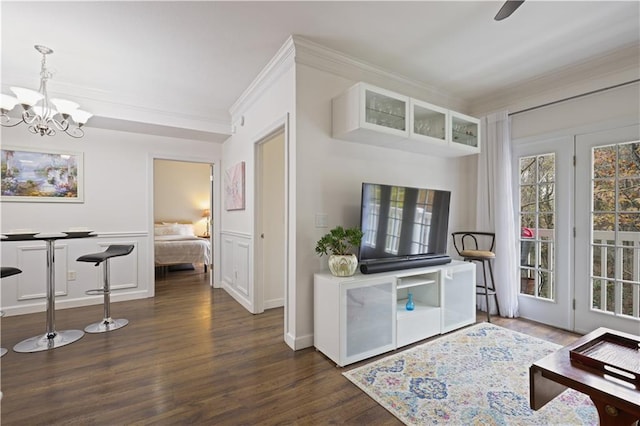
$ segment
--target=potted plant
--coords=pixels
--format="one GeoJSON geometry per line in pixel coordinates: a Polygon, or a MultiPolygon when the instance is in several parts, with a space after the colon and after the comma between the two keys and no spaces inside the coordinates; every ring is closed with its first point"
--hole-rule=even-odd
{"type": "Polygon", "coordinates": [[[324,235],[317,243],[315,250],[318,255],[329,255],[329,269],[334,276],[352,276],[356,271],[358,264],[358,259],[351,251],[360,245],[364,233],[358,228],[344,228],[341,226],[337,226],[324,235]]]}

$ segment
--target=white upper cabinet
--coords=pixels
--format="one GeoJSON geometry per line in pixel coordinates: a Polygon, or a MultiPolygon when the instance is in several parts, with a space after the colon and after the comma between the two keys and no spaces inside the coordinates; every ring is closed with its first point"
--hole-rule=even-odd
{"type": "Polygon", "coordinates": [[[361,82],[356,84],[342,94],[332,100],[332,109],[333,137],[335,138],[432,155],[453,157],[480,153],[479,120],[423,101],[405,96],[361,82]]]}
{"type": "Polygon", "coordinates": [[[411,98],[410,103],[410,137],[420,141],[432,142],[442,145],[446,145],[449,138],[449,127],[448,123],[449,117],[449,112],[444,108],[411,98]]]}
{"type": "Polygon", "coordinates": [[[480,151],[480,120],[460,113],[451,112],[449,117],[450,121],[449,127],[451,130],[451,136],[450,140],[452,145],[461,150],[467,150],[470,154],[479,153],[480,151]]]}
{"type": "Polygon", "coordinates": [[[333,137],[340,139],[346,139],[359,142],[374,143],[385,145],[391,145],[393,141],[405,139],[409,136],[408,124],[409,120],[409,98],[398,94],[363,83],[357,83],[341,96],[333,99],[333,137]]]}

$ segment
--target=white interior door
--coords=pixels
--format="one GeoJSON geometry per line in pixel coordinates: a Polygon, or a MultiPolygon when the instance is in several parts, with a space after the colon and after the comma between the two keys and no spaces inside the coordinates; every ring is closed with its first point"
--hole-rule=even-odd
{"type": "Polygon", "coordinates": [[[286,258],[286,222],[285,131],[279,128],[274,133],[270,133],[256,143],[256,191],[255,196],[256,206],[255,223],[257,237],[255,241],[254,312],[260,313],[267,309],[285,306],[286,258]]]}
{"type": "Polygon", "coordinates": [[[575,331],[588,332],[600,326],[640,335],[640,127],[636,125],[619,129],[576,136],[576,215],[575,264],[576,286],[575,331]]]}
{"type": "Polygon", "coordinates": [[[262,246],[262,262],[263,308],[267,309],[284,306],[285,282],[285,203],[284,132],[281,132],[258,146],[261,151],[260,157],[261,161],[260,174],[262,228],[261,232],[262,246]]]}
{"type": "Polygon", "coordinates": [[[563,137],[525,144],[516,142],[513,151],[514,164],[513,169],[514,194],[515,206],[519,220],[520,273],[519,312],[522,317],[566,329],[572,329],[572,299],[571,276],[572,242],[571,231],[572,227],[573,149],[573,137],[563,137]]]}

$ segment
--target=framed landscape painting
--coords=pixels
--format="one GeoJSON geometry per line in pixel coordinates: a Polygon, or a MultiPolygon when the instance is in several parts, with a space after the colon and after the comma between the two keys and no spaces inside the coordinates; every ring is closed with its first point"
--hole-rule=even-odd
{"type": "Polygon", "coordinates": [[[1,159],[1,179],[0,202],[63,202],[80,203],[84,202],[83,191],[83,153],[53,151],[47,149],[33,150],[25,148],[13,148],[4,146],[0,151],[1,159]]]}

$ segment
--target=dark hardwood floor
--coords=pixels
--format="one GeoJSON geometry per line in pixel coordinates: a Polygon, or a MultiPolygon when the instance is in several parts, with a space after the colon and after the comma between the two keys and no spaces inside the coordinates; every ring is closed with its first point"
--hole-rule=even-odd
{"type": "MultiPolygon", "coordinates": [[[[113,318],[129,318],[129,325],[112,333],[87,334],[80,340],[67,346],[44,352],[28,354],[15,353],[10,349],[22,339],[45,333],[45,313],[40,313],[2,318],[1,344],[11,351],[1,359],[1,421],[3,425],[116,425],[133,424],[180,425],[189,424],[208,425],[341,424],[394,425],[400,422],[341,375],[343,370],[312,348],[293,352],[283,341],[283,309],[272,309],[260,315],[251,315],[223,290],[210,288],[204,273],[198,268],[194,271],[172,272],[156,279],[156,298],[111,304],[113,318]]],[[[528,321],[495,318],[493,323],[563,345],[576,339],[577,335],[528,321]]],[[[57,330],[80,329],[102,317],[102,305],[56,311],[57,330]]],[[[478,314],[478,321],[484,321],[484,314],[478,314]]],[[[367,360],[347,368],[364,364],[367,360]]]]}

